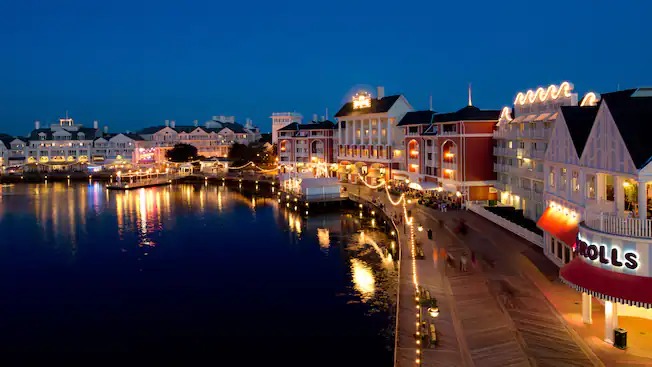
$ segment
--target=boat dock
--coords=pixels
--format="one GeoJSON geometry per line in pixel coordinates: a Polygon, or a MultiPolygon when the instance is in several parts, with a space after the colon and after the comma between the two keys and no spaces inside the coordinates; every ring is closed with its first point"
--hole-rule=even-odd
{"type": "Polygon", "coordinates": [[[181,177],[176,174],[172,174],[165,172],[160,173],[160,172],[145,171],[145,172],[138,171],[131,173],[124,173],[118,172],[115,181],[107,185],[107,189],[112,190],[130,190],[151,187],[168,185],[181,177]]]}

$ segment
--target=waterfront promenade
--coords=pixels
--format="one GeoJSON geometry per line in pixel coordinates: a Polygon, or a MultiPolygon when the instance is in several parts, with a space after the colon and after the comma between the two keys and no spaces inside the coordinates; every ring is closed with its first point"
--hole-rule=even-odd
{"type": "MultiPolygon", "coordinates": [[[[561,314],[546,297],[546,289],[539,288],[530,273],[539,275],[547,279],[556,275],[554,265],[537,254],[537,249],[474,214],[463,211],[449,211],[444,213],[413,203],[407,207],[412,213],[416,226],[422,225],[424,230],[415,234],[423,247],[426,259],[416,261],[417,276],[420,284],[438,300],[440,315],[433,320],[438,332],[439,345],[433,348],[423,348],[421,366],[612,366],[645,365],[643,360],[632,358],[618,358],[601,361],[587,344],[564,320],[561,314]],[[466,235],[457,235],[452,229],[457,218],[465,218],[472,226],[466,235]],[[464,252],[469,259],[468,271],[460,271],[457,263],[464,252]],[[453,267],[446,263],[447,254],[453,259],[453,267]],[[427,238],[427,229],[433,230],[433,240],[427,238]],[[471,263],[471,250],[477,255],[475,263],[471,263]]],[[[409,242],[407,235],[402,234],[401,283],[399,298],[397,348],[397,366],[415,366],[415,303],[409,242]]],[[[347,184],[348,190],[370,200],[374,197],[385,205],[391,215],[398,209],[388,204],[386,193],[347,184]]]]}

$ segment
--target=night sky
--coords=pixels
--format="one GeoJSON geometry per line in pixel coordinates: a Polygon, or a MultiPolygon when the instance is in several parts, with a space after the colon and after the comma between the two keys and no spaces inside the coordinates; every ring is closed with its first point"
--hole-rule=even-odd
{"type": "Polygon", "coordinates": [[[590,89],[600,92],[652,84],[652,28],[648,25],[652,9],[651,0],[445,1],[192,1],[145,0],[73,1],[0,0],[0,132],[23,135],[33,128],[33,121],[54,122],[67,111],[77,121],[90,127],[95,119],[112,131],[131,130],[162,123],[167,119],[190,125],[195,118],[202,123],[214,115],[235,115],[241,123],[249,116],[263,131],[270,130],[270,112],[295,110],[307,116],[324,115],[327,107],[331,117],[356,87],[383,85],[387,94],[404,93],[414,108],[426,110],[431,93],[435,111],[448,112],[466,105],[468,82],[473,84],[473,103],[480,108],[498,108],[511,104],[517,91],[569,80],[581,96],[590,89]]]}

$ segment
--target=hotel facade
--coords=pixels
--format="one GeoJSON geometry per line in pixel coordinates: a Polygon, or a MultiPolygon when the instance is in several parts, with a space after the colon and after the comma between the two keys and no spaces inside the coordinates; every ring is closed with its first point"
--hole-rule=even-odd
{"type": "MultiPolygon", "coordinates": [[[[564,82],[559,85],[551,85],[546,88],[539,88],[518,93],[514,101],[513,108],[505,107],[501,113],[497,127],[494,133],[494,138],[496,142],[493,153],[496,158],[494,169],[497,175],[495,186],[499,194],[499,199],[502,204],[512,206],[523,211],[525,217],[535,221],[540,217],[545,207],[543,199],[544,181],[544,158],[551,132],[559,115],[559,107],[564,106],[577,106],[579,97],[573,92],[574,86],[568,82],[564,82]]],[[[594,96],[591,92],[583,100],[583,104],[594,102],[594,96]]]]}
{"type": "Polygon", "coordinates": [[[652,226],[649,183],[652,179],[652,144],[646,141],[652,132],[650,122],[652,118],[652,88],[640,88],[602,94],[598,106],[562,107],[551,134],[543,169],[545,182],[544,191],[545,210],[537,224],[544,230],[544,253],[561,267],[560,279],[582,294],[582,318],[585,323],[593,323],[593,300],[600,304],[598,312],[604,312],[604,340],[614,344],[619,315],[652,319],[652,226]]]}
{"type": "Polygon", "coordinates": [[[405,114],[414,110],[403,95],[384,96],[384,87],[378,87],[376,98],[366,92],[361,92],[353,96],[351,101],[343,105],[335,116],[337,120],[337,139],[338,143],[336,151],[338,165],[337,172],[339,178],[351,182],[358,182],[361,175],[367,183],[376,184],[381,179],[388,180],[392,178],[394,170],[400,170],[404,164],[404,151],[405,153],[403,130],[398,124],[405,114]]]}
{"type": "Polygon", "coordinates": [[[323,167],[328,173],[330,170],[330,165],[335,162],[334,148],[337,144],[336,133],[336,125],[331,121],[326,120],[324,121],[312,121],[311,123],[303,124],[295,122],[289,124],[277,130],[277,151],[280,164],[291,167],[299,172],[302,168],[311,169],[311,163],[315,168],[320,167],[323,176],[323,167]]]}
{"type": "Polygon", "coordinates": [[[403,129],[405,152],[404,161],[410,186],[416,189],[430,189],[434,187],[442,191],[454,193],[468,200],[496,200],[496,195],[493,185],[496,178],[492,165],[493,130],[500,114],[500,110],[482,110],[472,105],[471,97],[469,92],[469,105],[455,112],[447,113],[436,113],[432,111],[420,111],[408,112],[398,124],[403,129]]]}
{"type": "Polygon", "coordinates": [[[220,118],[229,119],[223,116],[215,116],[203,126],[194,125],[188,126],[176,126],[175,121],[166,121],[165,125],[146,128],[134,133],[108,133],[108,126],[100,129],[96,120],[90,129],[68,117],[59,119],[59,124],[52,124],[46,128],[41,128],[39,121],[35,122],[35,127],[27,137],[16,137],[0,134],[0,167],[4,170],[8,167],[27,167],[31,170],[47,171],[52,170],[85,169],[89,164],[111,168],[136,164],[143,165],[166,161],[165,152],[171,149],[175,144],[182,143],[193,145],[198,149],[198,154],[207,157],[227,157],[231,145],[235,143],[246,144],[258,141],[261,136],[259,130],[248,121],[244,126],[234,122],[224,122],[216,119],[220,118]]]}

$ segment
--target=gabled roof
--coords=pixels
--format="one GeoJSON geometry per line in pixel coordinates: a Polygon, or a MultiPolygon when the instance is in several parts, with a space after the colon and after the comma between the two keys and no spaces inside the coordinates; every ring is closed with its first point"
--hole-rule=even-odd
{"type": "Polygon", "coordinates": [[[646,93],[647,88],[639,88],[601,94],[601,102],[606,104],[616,124],[633,161],[637,168],[640,169],[647,165],[652,157],[652,145],[648,139],[652,134],[652,93],[646,93]]]}
{"type": "Polygon", "coordinates": [[[571,138],[575,147],[578,157],[581,157],[583,151],[589,136],[599,108],[598,106],[587,106],[583,107],[577,106],[561,106],[561,111],[567,126],[571,138]]]}
{"type": "Polygon", "coordinates": [[[154,134],[159,131],[170,126],[166,126],[160,125],[159,126],[155,126],[149,127],[144,128],[137,132],[138,134],[147,135],[154,134]]]}
{"type": "Polygon", "coordinates": [[[196,130],[197,129],[199,129],[205,132],[209,132],[206,129],[200,126],[196,126],[192,125],[193,126],[175,126],[173,129],[179,133],[190,133],[196,130]]]}
{"type": "MultiPolygon", "coordinates": [[[[84,140],[93,140],[97,137],[101,136],[101,132],[98,129],[81,127],[76,131],[71,131],[63,130],[71,135],[71,140],[78,140],[78,134],[83,132],[84,136],[84,140]]],[[[42,133],[46,135],[45,140],[52,140],[55,133],[62,130],[53,130],[50,128],[39,128],[31,131],[27,139],[32,140],[40,140],[40,134],[42,133]]]]}
{"type": "Polygon", "coordinates": [[[434,122],[442,122],[465,121],[496,121],[499,119],[501,112],[500,110],[482,110],[475,106],[469,105],[455,112],[447,113],[435,114],[434,122]]]}
{"type": "Polygon", "coordinates": [[[397,126],[418,125],[429,125],[432,121],[432,116],[437,112],[429,110],[423,111],[416,111],[408,112],[400,121],[397,126]]]}
{"type": "Polygon", "coordinates": [[[387,96],[380,99],[371,98],[371,107],[353,110],[353,102],[349,102],[343,105],[339,111],[335,115],[335,117],[354,116],[377,113],[383,113],[388,112],[391,108],[401,96],[399,95],[394,95],[390,96],[387,96]]]}
{"type": "Polygon", "coordinates": [[[133,133],[123,133],[121,134],[136,141],[142,141],[144,140],[143,137],[137,134],[133,133]]]}
{"type": "Polygon", "coordinates": [[[318,121],[320,122],[313,121],[309,123],[305,124],[291,123],[279,129],[278,131],[287,131],[310,130],[316,130],[335,129],[337,128],[336,124],[328,120],[323,121],[318,121]]]}
{"type": "Polygon", "coordinates": [[[219,122],[221,123],[223,127],[228,128],[234,132],[235,133],[246,133],[249,131],[245,130],[244,126],[238,123],[231,123],[219,122]]]}
{"type": "Polygon", "coordinates": [[[11,140],[12,142],[15,138],[7,134],[0,134],[0,142],[8,149],[10,149],[11,140]]]}

